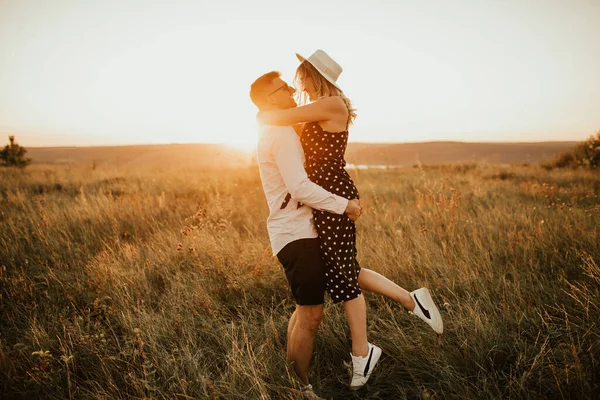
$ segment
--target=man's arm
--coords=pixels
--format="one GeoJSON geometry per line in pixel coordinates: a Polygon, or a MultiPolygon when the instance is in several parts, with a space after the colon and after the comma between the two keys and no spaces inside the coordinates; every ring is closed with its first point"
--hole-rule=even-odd
{"type": "Polygon", "coordinates": [[[343,214],[350,203],[347,199],[331,193],[309,180],[303,165],[302,156],[296,135],[291,132],[282,132],[276,134],[273,139],[272,153],[286,187],[293,198],[315,209],[327,211],[339,214],[343,214]]]}

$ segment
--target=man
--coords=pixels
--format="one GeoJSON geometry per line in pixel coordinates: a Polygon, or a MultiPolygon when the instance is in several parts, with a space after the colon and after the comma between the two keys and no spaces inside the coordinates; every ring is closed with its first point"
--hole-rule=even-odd
{"type": "MultiPolygon", "coordinates": [[[[270,212],[267,222],[267,226],[273,252],[282,264],[297,306],[289,321],[288,328],[287,360],[305,386],[303,390],[307,398],[316,398],[309,382],[308,374],[315,336],[323,315],[325,283],[325,265],[321,257],[317,232],[315,228],[311,208],[341,214],[345,213],[354,221],[360,216],[361,208],[358,199],[348,200],[327,191],[309,180],[304,169],[304,156],[299,138],[292,127],[264,126],[260,126],[260,136],[257,148],[260,175],[270,212]]],[[[251,85],[250,98],[261,111],[292,108],[298,106],[292,96],[296,91],[282,80],[279,72],[274,71],[261,76],[251,85]]]]}

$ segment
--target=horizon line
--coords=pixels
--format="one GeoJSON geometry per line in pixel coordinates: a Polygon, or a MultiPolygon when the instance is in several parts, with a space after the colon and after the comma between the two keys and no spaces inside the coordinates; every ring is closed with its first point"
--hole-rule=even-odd
{"type": "MultiPolygon", "coordinates": [[[[586,140],[554,140],[532,141],[472,141],[450,140],[429,140],[425,141],[377,142],[348,141],[348,144],[373,145],[388,145],[411,144],[432,144],[436,143],[457,144],[539,144],[579,143],[586,140]]],[[[104,144],[100,145],[96,144],[86,145],[59,145],[37,146],[26,146],[31,149],[56,148],[90,148],[113,147],[155,146],[188,145],[216,145],[235,148],[241,145],[249,145],[254,143],[249,142],[239,143],[207,142],[172,142],[168,143],[140,143],[118,144],[104,144]]]]}

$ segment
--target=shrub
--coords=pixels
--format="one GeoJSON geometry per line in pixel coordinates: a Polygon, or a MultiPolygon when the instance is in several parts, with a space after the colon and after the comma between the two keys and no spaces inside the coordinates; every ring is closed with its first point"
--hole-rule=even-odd
{"type": "Polygon", "coordinates": [[[23,168],[31,163],[31,158],[25,158],[26,149],[15,142],[15,136],[9,136],[10,144],[5,146],[5,147],[0,153],[0,158],[3,166],[14,166],[18,167],[23,168]]]}
{"type": "Polygon", "coordinates": [[[591,136],[586,140],[576,145],[568,151],[560,154],[553,159],[541,163],[541,166],[546,169],[561,168],[585,168],[594,169],[600,167],[600,129],[596,134],[591,136]]]}

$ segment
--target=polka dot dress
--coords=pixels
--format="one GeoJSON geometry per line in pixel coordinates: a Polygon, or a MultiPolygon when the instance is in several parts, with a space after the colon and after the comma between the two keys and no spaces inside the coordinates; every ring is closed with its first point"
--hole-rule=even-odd
{"type": "MultiPolygon", "coordinates": [[[[321,248],[326,267],[326,288],[334,303],[351,300],[359,296],[361,292],[358,283],[358,278],[360,267],[356,259],[356,228],[354,223],[346,216],[323,211],[314,210],[314,218],[320,241],[321,248]]],[[[324,131],[317,122],[309,122],[305,126],[301,137],[301,141],[305,155],[306,161],[305,167],[310,180],[332,193],[348,199],[360,198],[354,183],[345,169],[344,153],[347,145],[348,135],[347,131],[336,133],[324,131]]]]}

